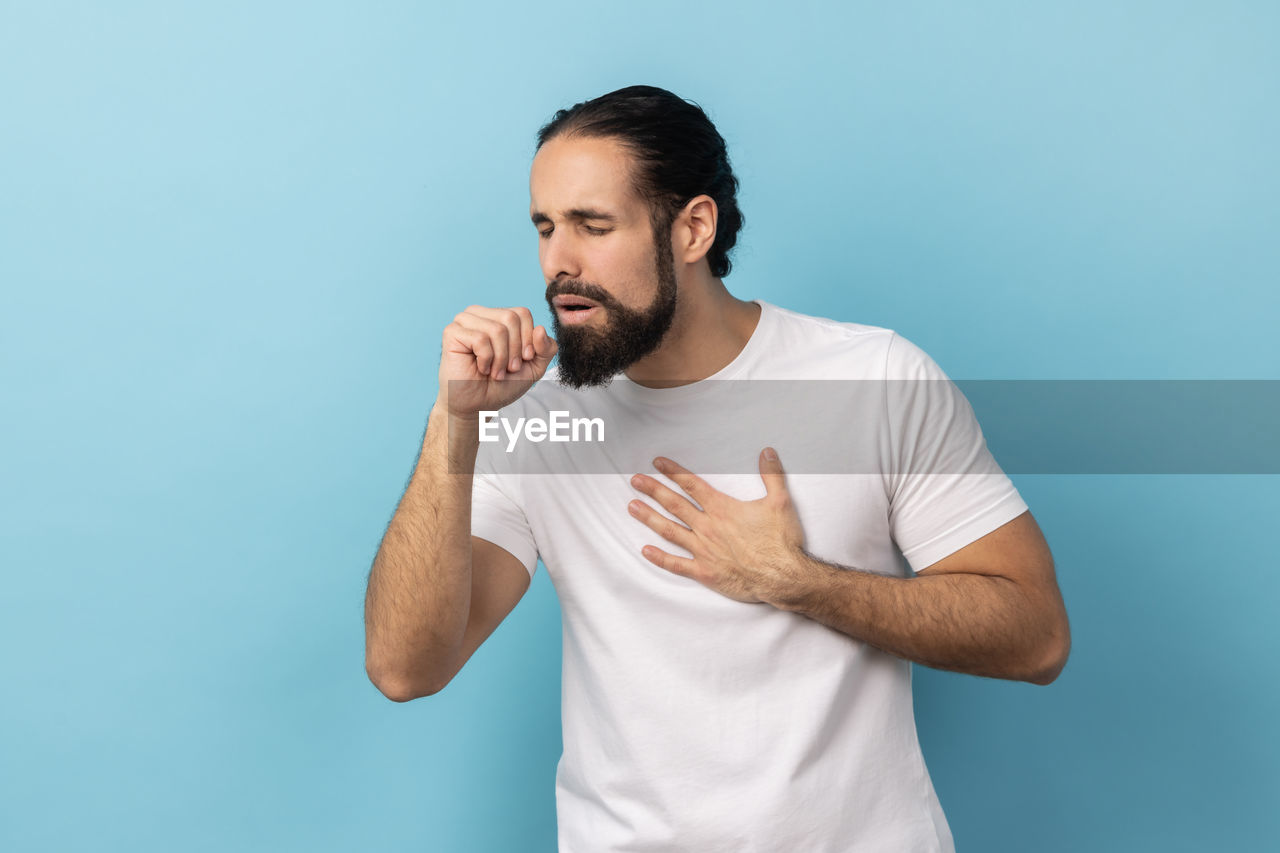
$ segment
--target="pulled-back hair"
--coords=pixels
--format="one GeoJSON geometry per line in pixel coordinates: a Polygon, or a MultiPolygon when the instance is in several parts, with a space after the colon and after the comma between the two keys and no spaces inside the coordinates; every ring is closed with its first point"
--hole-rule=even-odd
{"type": "Polygon", "coordinates": [[[627,87],[557,111],[551,120],[538,131],[536,153],[550,138],[614,138],[633,156],[632,180],[634,193],[648,202],[654,237],[670,239],[671,224],[688,201],[704,193],[714,199],[718,211],[715,238],[706,256],[713,276],[728,276],[732,265],[727,253],[733,248],[744,219],[736,199],[738,180],[732,171],[725,141],[700,106],[661,88],[639,85],[627,87]]]}

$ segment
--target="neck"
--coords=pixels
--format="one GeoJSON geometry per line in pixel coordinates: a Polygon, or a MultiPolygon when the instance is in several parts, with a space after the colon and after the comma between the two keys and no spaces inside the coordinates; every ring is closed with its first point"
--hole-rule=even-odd
{"type": "Polygon", "coordinates": [[[681,282],[676,310],[671,326],[658,349],[625,370],[626,376],[637,384],[648,387],[672,387],[692,383],[713,375],[731,362],[742,350],[756,328],[762,309],[754,302],[738,299],[728,292],[720,278],[708,277],[681,282]]]}

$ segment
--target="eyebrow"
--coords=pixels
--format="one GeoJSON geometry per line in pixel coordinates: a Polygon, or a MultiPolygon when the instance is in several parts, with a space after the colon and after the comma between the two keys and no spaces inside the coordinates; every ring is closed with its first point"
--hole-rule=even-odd
{"type": "MultiPolygon", "coordinates": [[[[566,218],[580,220],[588,219],[604,221],[614,223],[618,221],[617,217],[607,212],[592,208],[572,208],[562,212],[566,218]]],[[[531,214],[531,220],[535,225],[552,222],[551,218],[543,212],[536,211],[531,214]]]]}

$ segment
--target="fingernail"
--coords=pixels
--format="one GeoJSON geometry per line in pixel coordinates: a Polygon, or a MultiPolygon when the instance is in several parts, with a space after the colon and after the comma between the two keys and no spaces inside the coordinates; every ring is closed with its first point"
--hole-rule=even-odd
{"type": "Polygon", "coordinates": [[[524,358],[527,360],[533,360],[535,355],[533,345],[526,345],[524,352],[524,358]]]}
{"type": "Polygon", "coordinates": [[[771,447],[767,447],[764,451],[765,458],[770,461],[777,461],[778,457],[776,451],[771,447]]]}
{"type": "Polygon", "coordinates": [[[520,359],[515,357],[510,361],[509,370],[514,373],[519,371],[520,365],[520,359]]]}

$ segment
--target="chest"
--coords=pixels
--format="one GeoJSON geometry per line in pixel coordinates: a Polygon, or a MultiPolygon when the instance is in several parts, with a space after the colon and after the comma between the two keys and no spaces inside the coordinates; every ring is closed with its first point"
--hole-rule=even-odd
{"type": "MultiPolygon", "coordinates": [[[[541,556],[566,610],[582,602],[603,599],[618,602],[661,604],[671,593],[678,602],[686,600],[682,593],[690,581],[653,565],[640,552],[646,544],[679,556],[693,556],[631,515],[626,506],[636,498],[667,514],[649,497],[632,487],[628,473],[524,477],[526,513],[541,556]]],[[[805,534],[807,551],[831,563],[887,574],[902,575],[897,553],[890,538],[887,507],[882,477],[868,474],[789,474],[787,485],[805,534]]],[[[765,489],[759,474],[707,474],[700,475],[709,485],[734,500],[749,501],[764,497],[765,489]]],[[[650,468],[647,472],[682,496],[684,492],[672,481],[650,468]]]]}

